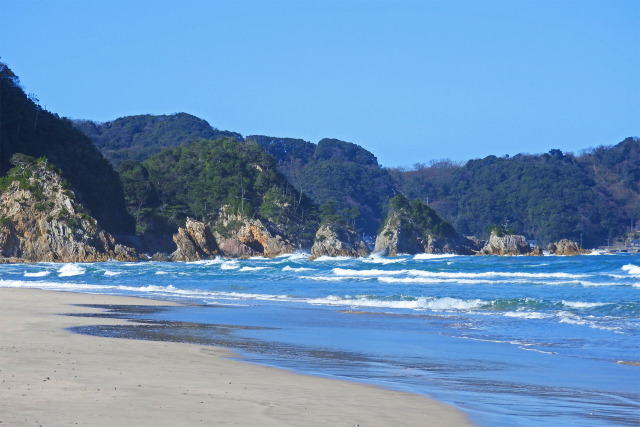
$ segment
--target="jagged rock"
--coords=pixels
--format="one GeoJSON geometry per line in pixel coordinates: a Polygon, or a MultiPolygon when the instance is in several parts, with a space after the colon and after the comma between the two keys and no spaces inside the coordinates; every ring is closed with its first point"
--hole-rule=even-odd
{"type": "Polygon", "coordinates": [[[554,243],[550,243],[547,248],[550,253],[554,255],[563,255],[568,256],[579,255],[587,253],[577,242],[567,239],[563,239],[554,243]]]}
{"type": "Polygon", "coordinates": [[[532,250],[525,237],[521,235],[506,235],[500,236],[494,232],[492,232],[489,240],[485,246],[476,255],[493,255],[508,256],[529,254],[532,250]]]}
{"type": "Polygon", "coordinates": [[[338,256],[355,257],[366,256],[370,254],[369,249],[358,233],[344,225],[336,222],[330,222],[321,225],[316,233],[314,243],[311,249],[311,260],[323,256],[329,256],[334,257],[338,256]]]}
{"type": "Polygon", "coordinates": [[[152,261],[160,262],[164,262],[171,261],[169,255],[163,252],[157,252],[153,254],[150,259],[152,261]]]}
{"type": "Polygon", "coordinates": [[[99,227],[96,220],[87,213],[82,205],[78,203],[73,192],[67,188],[57,171],[44,160],[36,160],[27,156],[20,155],[13,159],[19,170],[12,176],[14,180],[0,193],[0,257],[11,262],[94,262],[112,259],[123,261],[139,261],[135,250],[116,243],[113,237],[99,227]]]}
{"type": "Polygon", "coordinates": [[[532,251],[525,255],[532,256],[544,256],[542,248],[540,246],[536,246],[532,251]]]}
{"type": "Polygon", "coordinates": [[[225,206],[221,209],[220,214],[213,227],[213,234],[221,252],[225,257],[240,258],[246,258],[255,256],[274,257],[283,254],[291,253],[299,248],[276,231],[275,227],[268,227],[259,220],[249,218],[241,214],[233,213],[229,207],[225,206]]]}
{"type": "Polygon", "coordinates": [[[408,254],[428,253],[435,254],[448,254],[470,255],[475,253],[479,248],[474,241],[458,234],[451,225],[438,216],[433,209],[419,202],[409,202],[404,196],[395,196],[392,203],[400,197],[400,201],[395,203],[396,207],[385,220],[383,228],[376,238],[374,252],[389,256],[396,256],[403,253],[408,254]]]}
{"type": "Polygon", "coordinates": [[[210,229],[204,223],[187,218],[186,224],[184,228],[179,228],[177,233],[173,235],[173,240],[178,248],[170,256],[171,261],[195,261],[215,258],[218,251],[215,239],[210,229]]]}

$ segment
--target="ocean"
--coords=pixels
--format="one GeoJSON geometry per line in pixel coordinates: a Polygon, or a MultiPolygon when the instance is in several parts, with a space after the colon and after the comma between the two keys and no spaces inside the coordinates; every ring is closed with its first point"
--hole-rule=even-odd
{"type": "Polygon", "coordinates": [[[179,341],[230,347],[244,360],[310,374],[373,384],[381,387],[423,394],[456,406],[480,426],[511,425],[617,426],[640,424],[640,255],[625,254],[565,257],[482,257],[422,255],[397,257],[323,258],[308,262],[308,254],[300,253],[270,259],[258,258],[243,260],[219,259],[190,263],[72,263],[0,264],[0,286],[134,296],[181,302],[182,306],[154,308],[109,306],[105,317],[119,317],[137,320],[130,325],[79,327],[73,331],[93,335],[179,341]]]}

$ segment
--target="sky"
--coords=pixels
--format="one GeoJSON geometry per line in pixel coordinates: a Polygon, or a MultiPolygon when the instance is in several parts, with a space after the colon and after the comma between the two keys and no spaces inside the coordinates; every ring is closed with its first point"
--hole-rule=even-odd
{"type": "Polygon", "coordinates": [[[299,138],[316,143],[327,136],[359,144],[373,153],[383,166],[395,167],[446,159],[462,162],[473,158],[547,152],[554,148],[576,153],[591,147],[616,144],[629,136],[640,136],[640,0],[339,0],[231,0],[227,1],[163,0],[48,0],[0,0],[0,57],[18,76],[26,92],[35,94],[44,108],[62,116],[103,122],[129,115],[186,112],[207,120],[214,127],[243,134],[299,138]]]}

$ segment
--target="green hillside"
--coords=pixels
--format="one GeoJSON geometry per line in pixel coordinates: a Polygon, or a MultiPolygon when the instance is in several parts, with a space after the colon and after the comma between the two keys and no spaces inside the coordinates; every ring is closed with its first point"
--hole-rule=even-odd
{"type": "Polygon", "coordinates": [[[27,96],[21,86],[19,80],[6,64],[0,62],[0,176],[5,175],[12,166],[9,161],[14,154],[21,153],[36,158],[45,157],[56,167],[61,170],[64,177],[75,191],[81,201],[105,229],[112,233],[126,233],[133,232],[134,222],[125,209],[123,192],[118,176],[100,152],[84,134],[73,128],[71,121],[43,109],[33,95],[27,96]]]}

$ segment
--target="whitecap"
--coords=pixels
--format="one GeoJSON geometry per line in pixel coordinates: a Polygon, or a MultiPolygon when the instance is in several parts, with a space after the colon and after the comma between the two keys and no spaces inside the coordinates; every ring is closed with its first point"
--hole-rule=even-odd
{"type": "Polygon", "coordinates": [[[606,305],[609,303],[595,303],[576,301],[568,301],[562,300],[562,304],[570,308],[578,309],[589,308],[597,307],[606,305]]]}
{"type": "Polygon", "coordinates": [[[292,271],[296,272],[309,271],[314,271],[316,270],[312,268],[302,267],[296,267],[286,266],[282,268],[282,271],[292,271]]]}
{"type": "Polygon", "coordinates": [[[431,254],[423,253],[421,254],[417,254],[412,258],[415,260],[425,260],[438,259],[456,257],[461,255],[449,254],[431,254]]]}
{"type": "Polygon", "coordinates": [[[49,275],[50,271],[29,272],[27,272],[25,271],[24,273],[24,277],[44,277],[49,275]]]}
{"type": "Polygon", "coordinates": [[[242,272],[245,271],[256,271],[265,269],[270,267],[262,266],[253,267],[246,266],[239,269],[241,270],[238,270],[242,272]]]}
{"type": "Polygon", "coordinates": [[[121,274],[121,272],[118,272],[106,270],[104,273],[105,276],[115,276],[121,274]]]}
{"type": "Polygon", "coordinates": [[[630,275],[635,276],[639,276],[640,278],[640,267],[633,264],[627,264],[622,267],[622,270],[627,272],[630,275]]]}
{"type": "Polygon", "coordinates": [[[230,270],[239,269],[240,267],[238,261],[233,260],[235,261],[227,261],[223,262],[220,266],[220,269],[225,270],[230,270]]]}
{"type": "Polygon", "coordinates": [[[86,270],[78,265],[76,264],[64,264],[58,271],[58,276],[61,277],[67,277],[80,275],[84,274],[86,270]]]}
{"type": "Polygon", "coordinates": [[[361,258],[361,261],[365,263],[371,263],[387,265],[387,264],[402,263],[406,261],[406,258],[392,257],[383,257],[377,254],[372,254],[368,257],[361,258]]]}
{"type": "Polygon", "coordinates": [[[543,319],[551,317],[550,315],[538,312],[522,311],[512,311],[510,312],[506,312],[505,311],[504,316],[508,317],[512,317],[526,319],[543,319]]]}
{"type": "Polygon", "coordinates": [[[316,258],[312,261],[315,262],[321,262],[342,261],[349,261],[354,259],[354,258],[342,256],[330,257],[332,256],[322,256],[317,258],[316,258]]]}

